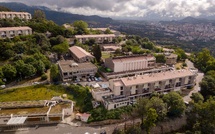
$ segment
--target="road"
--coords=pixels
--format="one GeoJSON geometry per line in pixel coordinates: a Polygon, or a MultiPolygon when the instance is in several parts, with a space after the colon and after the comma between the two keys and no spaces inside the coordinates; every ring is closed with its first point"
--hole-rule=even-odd
{"type": "MultiPolygon", "coordinates": [[[[192,93],[196,93],[196,92],[200,91],[200,87],[199,84],[202,80],[204,76],[204,73],[199,72],[197,73],[196,82],[196,86],[195,84],[194,88],[187,96],[183,97],[184,101],[188,102],[192,100],[190,97],[191,97],[192,93]]],[[[184,61],[186,62],[188,68],[194,68],[194,66],[192,62],[188,60],[184,61]]]]}
{"type": "MultiPolygon", "coordinates": [[[[37,129],[33,128],[27,128],[19,130],[15,132],[7,132],[4,134],[99,134],[105,130],[106,134],[112,134],[115,128],[124,128],[125,124],[126,123],[120,123],[118,124],[114,124],[103,126],[96,126],[92,127],[86,126],[76,127],[65,124],[59,124],[56,126],[47,126],[43,127],[39,126],[37,129]]],[[[126,122],[127,125],[132,123],[132,121],[128,120],[130,121],[126,121],[126,122]]],[[[140,120],[136,118],[135,123],[140,122],[140,120]]]]}

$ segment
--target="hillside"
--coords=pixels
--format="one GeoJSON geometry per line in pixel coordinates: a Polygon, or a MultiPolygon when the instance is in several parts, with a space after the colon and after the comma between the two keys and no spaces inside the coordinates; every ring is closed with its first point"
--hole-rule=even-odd
{"type": "Polygon", "coordinates": [[[11,2],[10,4],[9,2],[7,3],[0,2],[0,6],[3,6],[8,8],[14,11],[23,11],[31,13],[33,16],[34,10],[35,10],[39,9],[44,11],[48,20],[52,20],[56,23],[60,25],[66,23],[71,23],[75,21],[76,20],[83,20],[89,23],[90,24],[95,25],[99,27],[100,26],[105,26],[113,21],[111,18],[106,18],[94,15],[92,16],[87,16],[75,14],[66,13],[54,11],[46,7],[36,6],[30,6],[24,5],[26,4],[11,2]]]}

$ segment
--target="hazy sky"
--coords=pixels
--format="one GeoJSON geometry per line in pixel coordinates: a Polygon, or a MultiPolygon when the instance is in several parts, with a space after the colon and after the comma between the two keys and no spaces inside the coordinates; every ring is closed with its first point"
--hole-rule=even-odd
{"type": "Polygon", "coordinates": [[[39,5],[46,6],[52,9],[70,12],[73,13],[88,15],[95,15],[117,17],[117,16],[128,17],[143,17],[152,14],[156,14],[160,16],[177,17],[193,16],[206,15],[214,15],[215,13],[215,0],[0,0],[2,2],[20,2],[24,3],[28,5],[39,5]]]}

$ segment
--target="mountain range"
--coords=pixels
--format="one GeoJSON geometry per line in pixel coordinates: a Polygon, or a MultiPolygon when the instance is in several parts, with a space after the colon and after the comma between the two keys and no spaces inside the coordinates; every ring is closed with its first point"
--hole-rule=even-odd
{"type": "MultiPolygon", "coordinates": [[[[89,16],[76,14],[68,13],[57,11],[55,11],[43,6],[29,6],[22,3],[14,2],[0,2],[0,6],[3,6],[8,8],[14,11],[23,11],[31,13],[33,15],[35,10],[42,10],[46,14],[46,18],[49,20],[51,20],[60,25],[64,24],[65,23],[71,23],[77,20],[82,20],[88,22],[89,25],[93,27],[93,26],[100,27],[106,27],[110,25],[110,24],[114,24],[114,23],[118,25],[119,23],[111,18],[107,17],[102,17],[95,15],[89,16]]],[[[209,18],[207,17],[197,18],[191,17],[187,17],[183,19],[179,20],[174,20],[170,21],[169,19],[166,19],[166,21],[160,21],[163,23],[204,23],[214,22],[213,17],[213,16],[209,18]]],[[[158,18],[160,17],[154,14],[153,16],[158,18]]],[[[123,23],[123,19],[119,22],[123,23]]],[[[130,18],[131,20],[135,18],[130,18]]],[[[148,19],[143,19],[146,20],[148,19]]],[[[116,17],[115,19],[117,19],[116,17]]]]}
{"type": "Polygon", "coordinates": [[[31,13],[33,15],[35,10],[39,10],[37,9],[44,11],[45,15],[46,13],[46,18],[49,20],[51,20],[60,25],[66,23],[71,23],[77,20],[82,20],[88,22],[90,24],[94,24],[100,26],[100,25],[102,26],[108,24],[110,24],[113,20],[110,18],[101,17],[96,15],[90,16],[80,15],[76,14],[66,13],[62,12],[54,11],[46,7],[42,6],[29,6],[21,3],[11,2],[0,2],[0,6],[3,6],[8,8],[12,10],[13,11],[22,11],[31,13]]]}

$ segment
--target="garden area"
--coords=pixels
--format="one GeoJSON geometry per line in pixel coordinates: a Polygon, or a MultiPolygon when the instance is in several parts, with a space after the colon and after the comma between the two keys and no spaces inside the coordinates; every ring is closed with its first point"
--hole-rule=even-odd
{"type": "Polygon", "coordinates": [[[0,90],[0,102],[15,101],[24,101],[41,100],[48,100],[55,96],[59,96],[63,94],[65,94],[65,89],[61,87],[57,88],[58,86],[39,85],[38,85],[34,85],[36,86],[32,86],[21,88],[10,89],[4,90],[0,90]]]}

